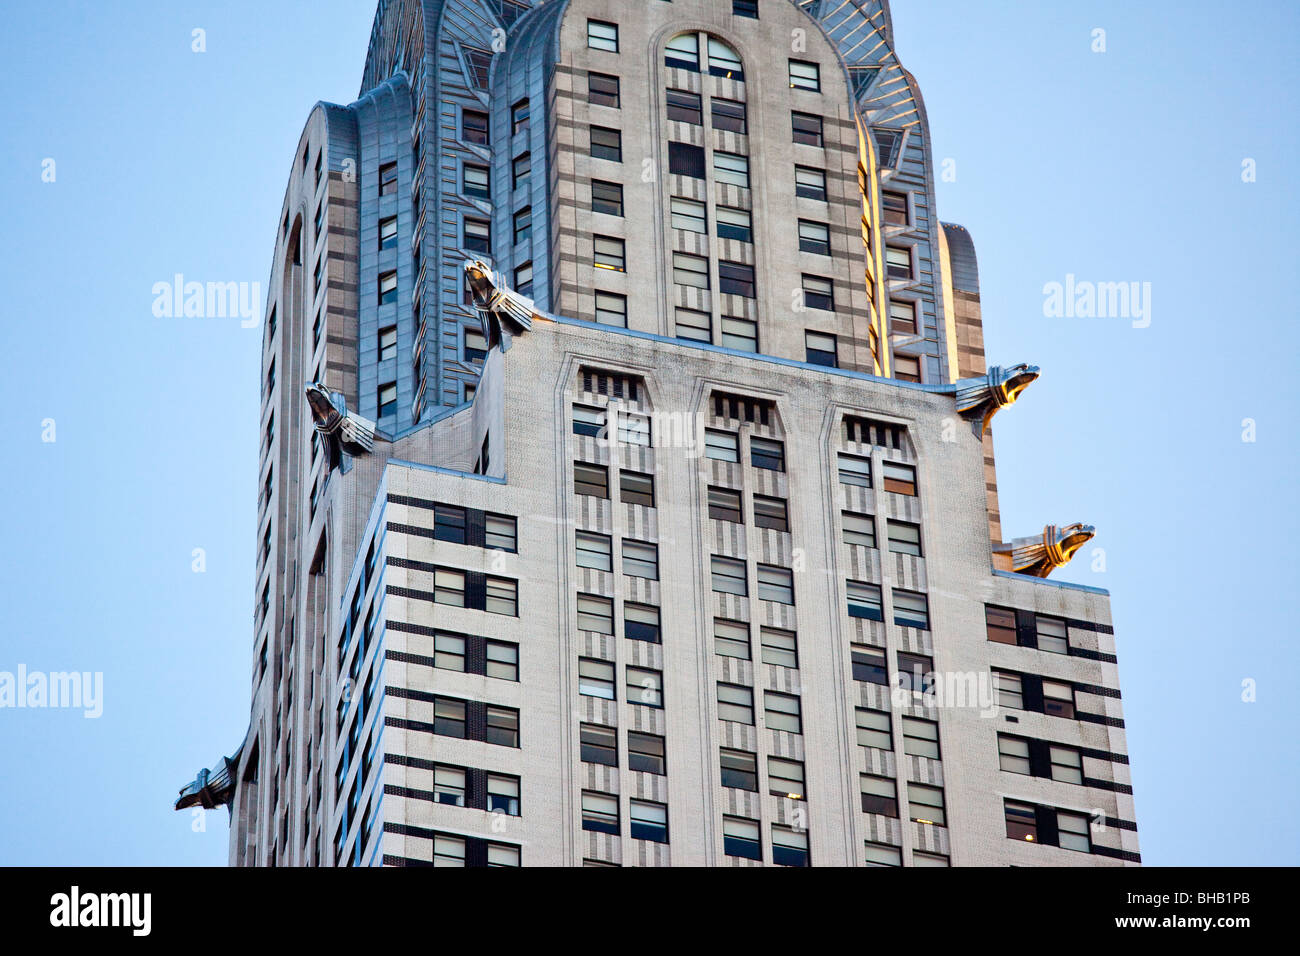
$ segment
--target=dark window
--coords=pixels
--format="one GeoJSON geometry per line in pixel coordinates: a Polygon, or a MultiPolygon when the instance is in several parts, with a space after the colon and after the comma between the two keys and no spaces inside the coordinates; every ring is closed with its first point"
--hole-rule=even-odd
{"type": "Polygon", "coordinates": [[[468,251],[491,255],[491,230],[490,223],[485,220],[466,218],[463,224],[463,247],[468,251]]]}
{"type": "Polygon", "coordinates": [[[798,227],[799,247],[801,251],[821,255],[830,255],[831,251],[829,227],[825,224],[806,220],[799,220],[798,227]]]}
{"type": "Polygon", "coordinates": [[[885,652],[879,648],[861,647],[854,647],[851,652],[853,680],[888,686],[888,679],[885,652]]]}
{"type": "Polygon", "coordinates": [[[397,189],[397,164],[393,162],[382,164],[379,168],[379,195],[382,196],[396,193],[397,189]]]}
{"type": "Polygon", "coordinates": [[[626,639],[660,643],[660,620],[659,609],[654,606],[630,603],[624,603],[624,635],[626,639]]]}
{"type": "Polygon", "coordinates": [[[667,809],[666,804],[632,799],[629,804],[629,829],[631,838],[661,843],[669,842],[668,834],[667,809]]]}
{"type": "Polygon", "coordinates": [[[832,280],[804,274],[802,278],[803,301],[806,307],[829,311],[834,311],[834,294],[832,280]]]}
{"type": "Polygon", "coordinates": [[[879,166],[893,168],[896,164],[902,139],[901,132],[877,127],[872,130],[879,166]]]}
{"type": "Polygon", "coordinates": [[[512,134],[516,134],[528,130],[530,125],[530,107],[528,99],[525,99],[518,102],[512,107],[511,112],[512,134]]]}
{"type": "Polygon", "coordinates": [[[729,856],[746,859],[761,860],[762,856],[758,822],[750,819],[734,817],[724,817],[724,853],[729,856]]]}
{"type": "Polygon", "coordinates": [[[712,125],[714,129],[742,134],[747,134],[746,108],[744,103],[725,99],[713,98],[711,102],[712,125]]]}
{"type": "Polygon", "coordinates": [[[585,762],[618,767],[617,736],[616,728],[583,723],[580,727],[580,746],[581,760],[585,762]]]}
{"type": "Polygon", "coordinates": [[[743,519],[741,510],[742,500],[741,492],[729,489],[711,486],[708,490],[708,508],[710,518],[718,520],[736,523],[741,523],[743,519]]]}
{"type": "Polygon", "coordinates": [[[667,90],[667,113],[669,121],[675,121],[698,125],[702,125],[702,107],[700,95],[692,92],[676,90],[667,90]]]}
{"type": "Polygon", "coordinates": [[[733,0],[733,15],[757,19],[759,18],[758,5],[758,0],[733,0]]]}
{"type": "Polygon", "coordinates": [[[620,473],[620,497],[623,502],[637,504],[649,507],[654,507],[654,481],[652,475],[623,470],[620,473]]]}
{"type": "Polygon", "coordinates": [[[753,437],[750,442],[751,456],[751,463],[753,467],[776,471],[784,471],[784,444],[780,441],[753,437]]]}
{"type": "Polygon", "coordinates": [[[449,505],[437,504],[435,508],[435,517],[434,538],[438,540],[460,544],[466,544],[467,512],[462,508],[449,505]]]}
{"type": "Polygon", "coordinates": [[[758,792],[757,758],[755,754],[744,751],[722,749],[720,753],[721,777],[721,784],[725,787],[758,792]]]}
{"type": "Polygon", "coordinates": [[[755,298],[755,280],[753,266],[739,263],[722,261],[718,263],[719,285],[719,291],[724,294],[730,294],[751,298],[755,298]]]}
{"type": "Polygon", "coordinates": [[[513,223],[514,231],[514,243],[518,245],[529,241],[531,237],[532,216],[530,207],[525,207],[514,215],[513,223]]]}
{"type": "Polygon", "coordinates": [[[597,73],[588,73],[589,103],[616,108],[620,108],[620,83],[618,77],[597,73]]]}
{"type": "Polygon", "coordinates": [[[515,158],[512,165],[512,189],[518,189],[522,186],[526,186],[530,179],[531,166],[530,153],[526,152],[515,158]]]}
{"type": "Polygon", "coordinates": [[[666,773],[665,737],[652,734],[628,731],[628,770],[645,772],[662,775],[666,773]]]}
{"type": "Polygon", "coordinates": [[[574,466],[575,493],[597,497],[608,498],[608,469],[604,466],[578,462],[574,466]]]}
{"type": "Polygon", "coordinates": [[[519,747],[519,711],[512,708],[496,706],[488,706],[486,712],[486,729],[485,738],[487,742],[504,746],[519,747]]]}
{"type": "Polygon", "coordinates": [[[996,607],[986,606],[986,622],[987,640],[1014,646],[1018,644],[1017,636],[1016,619],[1014,611],[996,607]]]}
{"type": "Polygon", "coordinates": [[[795,166],[796,196],[823,202],[827,201],[826,175],[824,170],[801,166],[795,166]]]}
{"type": "Polygon", "coordinates": [[[621,141],[621,132],[615,129],[593,126],[590,131],[591,149],[591,157],[622,162],[621,141]]]}
{"type": "Polygon", "coordinates": [[[750,213],[744,210],[718,206],[716,210],[716,230],[719,238],[730,239],[743,242],[752,242],[752,222],[750,213]]]}
{"type": "Polygon", "coordinates": [[[829,367],[837,367],[837,336],[821,333],[810,332],[805,332],[806,352],[806,359],[807,363],[829,367]]]}
{"type": "Polygon", "coordinates": [[[822,147],[824,143],[823,136],[823,122],[821,117],[813,114],[794,112],[792,116],[792,123],[793,141],[798,144],[810,145],[816,147],[822,147]]]}
{"type": "Polygon", "coordinates": [[[669,156],[670,174],[704,179],[706,174],[705,152],[702,147],[681,143],[674,142],[669,144],[669,156]]]}
{"type": "Polygon", "coordinates": [[[874,775],[862,774],[860,778],[862,812],[882,815],[894,818],[898,817],[897,787],[893,779],[874,775]]]}
{"type": "Polygon", "coordinates": [[[890,192],[882,192],[881,196],[884,223],[891,225],[909,225],[908,198],[906,194],[890,192]]]}
{"type": "Polygon", "coordinates": [[[898,681],[900,688],[927,693],[933,689],[933,663],[930,657],[900,652],[897,656],[899,677],[898,681]]]}
{"type": "Polygon", "coordinates": [[[593,180],[591,185],[592,195],[592,211],[620,217],[624,215],[623,196],[623,189],[620,184],[597,180],[593,180]]]}
{"type": "Polygon", "coordinates": [[[490,144],[489,119],[487,114],[480,111],[465,109],[462,113],[462,138],[468,142],[481,145],[486,145],[490,144]]]}
{"type": "Polygon", "coordinates": [[[757,527],[784,531],[788,531],[788,523],[787,504],[785,499],[753,495],[754,521],[757,527]]]}

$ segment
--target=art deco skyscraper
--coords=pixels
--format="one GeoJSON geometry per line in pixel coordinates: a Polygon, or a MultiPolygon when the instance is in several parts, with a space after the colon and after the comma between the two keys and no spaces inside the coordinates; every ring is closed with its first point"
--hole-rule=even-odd
{"type": "Polygon", "coordinates": [[[1004,543],[987,423],[1037,377],[1033,366],[985,367],[975,250],[967,231],[937,218],[930,134],[917,84],[898,62],[885,0],[380,0],[358,101],[313,110],[294,159],[276,242],[266,322],[251,728],[236,754],[183,790],[178,806],[229,804],[234,865],[814,865],[1113,864],[1139,860],[1107,594],[1046,577],[1092,536],[1088,526],[1053,527],[1004,543]]]}

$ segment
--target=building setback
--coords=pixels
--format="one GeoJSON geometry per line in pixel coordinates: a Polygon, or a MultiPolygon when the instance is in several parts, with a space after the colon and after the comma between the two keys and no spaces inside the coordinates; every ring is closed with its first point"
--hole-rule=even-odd
{"type": "Polygon", "coordinates": [[[1113,865],[1140,862],[1107,592],[1047,578],[1093,536],[1091,526],[1071,525],[1003,538],[989,421],[1037,378],[1036,367],[985,365],[975,249],[967,230],[937,219],[929,133],[917,84],[898,62],[885,0],[380,0],[358,102],[313,110],[296,153],[277,234],[265,328],[254,667],[250,729],[238,751],[183,789],[177,806],[230,806],[232,865],[1113,865]]]}

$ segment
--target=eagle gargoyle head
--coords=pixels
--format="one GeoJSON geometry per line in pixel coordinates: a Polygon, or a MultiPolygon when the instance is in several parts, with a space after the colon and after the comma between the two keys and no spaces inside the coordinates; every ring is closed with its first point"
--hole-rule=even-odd
{"type": "Polygon", "coordinates": [[[1080,548],[1095,536],[1095,526],[1081,523],[1077,523],[1061,528],[1054,528],[1055,540],[1054,544],[1060,555],[1060,564],[1067,563],[1080,548]]]}
{"type": "Polygon", "coordinates": [[[1005,379],[999,385],[1002,395],[1002,405],[1013,404],[1021,392],[1040,376],[1040,367],[1022,363],[1004,370],[1005,379]]]}
{"type": "Polygon", "coordinates": [[[332,391],[321,383],[311,383],[306,388],[306,395],[312,414],[314,423],[317,429],[328,434],[336,428],[345,411],[339,408],[332,391]]]}

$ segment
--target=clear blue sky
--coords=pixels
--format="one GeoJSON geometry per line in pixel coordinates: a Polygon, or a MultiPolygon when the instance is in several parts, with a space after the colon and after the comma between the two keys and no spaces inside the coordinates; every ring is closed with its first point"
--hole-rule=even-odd
{"type": "MultiPolygon", "coordinates": [[[[1096,524],[1107,570],[1094,573],[1085,554],[1062,577],[1111,589],[1144,861],[1150,864],[1300,863],[1297,791],[1297,556],[1296,243],[1298,7],[1286,2],[1032,3],[895,0],[897,49],[924,91],[937,157],[955,160],[956,181],[938,183],[941,217],[967,225],[978,244],[989,360],[1039,363],[1045,374],[996,425],[1003,524],[1011,535],[1081,519],[1096,524]],[[1152,283],[1152,323],[1143,330],[1122,319],[1044,318],[1043,285],[1066,278],[1152,283]],[[1106,29],[1106,53],[1092,53],[1092,29],[1106,29]],[[1241,182],[1245,157],[1257,160],[1257,182],[1241,182]],[[1242,680],[1257,681],[1257,702],[1242,703],[1242,680]],[[1242,442],[1242,419],[1256,420],[1257,441],[1242,442]]],[[[169,807],[178,787],[238,744],[246,727],[250,678],[260,330],[241,329],[236,319],[155,319],[151,287],[177,273],[202,281],[266,282],[282,192],[301,126],[315,101],[355,98],[373,13],[371,0],[71,3],[11,4],[0,42],[7,116],[0,133],[3,467],[0,488],[6,626],[0,632],[0,669],[103,671],[105,713],[0,710],[0,863],[219,864],[226,860],[225,811],[209,815],[205,834],[169,807]],[[191,53],[193,28],[206,29],[207,53],[191,53]],[[192,549],[206,549],[207,572],[192,573],[192,549]],[[56,182],[41,182],[44,159],[55,159],[56,182]],[[55,442],[42,442],[42,420],[55,419],[55,442]]]]}

